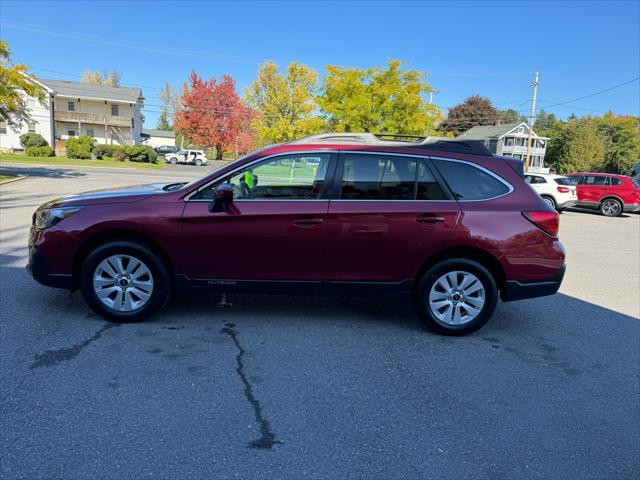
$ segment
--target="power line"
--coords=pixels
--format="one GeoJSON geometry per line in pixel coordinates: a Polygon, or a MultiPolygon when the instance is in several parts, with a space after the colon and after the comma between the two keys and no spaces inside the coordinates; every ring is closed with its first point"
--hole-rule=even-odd
{"type": "Polygon", "coordinates": [[[634,82],[640,80],[640,76],[630,80],[602,90],[586,95],[569,100],[562,102],[551,104],[547,108],[558,106],[562,106],[581,100],[605,93],[612,90],[616,89],[634,82]]]}

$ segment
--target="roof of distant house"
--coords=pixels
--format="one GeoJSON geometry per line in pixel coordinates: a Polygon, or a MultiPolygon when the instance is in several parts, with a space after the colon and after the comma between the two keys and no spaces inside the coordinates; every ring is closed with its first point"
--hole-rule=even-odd
{"type": "Polygon", "coordinates": [[[175,138],[175,132],[171,131],[155,129],[143,129],[143,133],[149,135],[149,136],[167,138],[175,138]]]}
{"type": "Polygon", "coordinates": [[[479,126],[475,126],[460,135],[459,137],[467,139],[479,140],[491,138],[499,138],[506,134],[524,122],[517,122],[503,125],[479,126]]]}
{"type": "Polygon", "coordinates": [[[143,96],[141,88],[125,87],[115,87],[88,83],[63,80],[38,79],[38,81],[52,90],[57,94],[63,96],[84,99],[97,99],[102,100],[135,103],[143,96]]]}

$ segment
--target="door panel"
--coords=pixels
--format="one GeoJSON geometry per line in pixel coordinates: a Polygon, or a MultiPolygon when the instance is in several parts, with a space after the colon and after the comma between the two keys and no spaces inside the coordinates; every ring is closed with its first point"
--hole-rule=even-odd
{"type": "Polygon", "coordinates": [[[460,209],[457,202],[405,201],[359,201],[340,200],[331,202],[325,225],[325,249],[327,253],[325,257],[323,279],[330,281],[397,282],[408,279],[413,279],[423,261],[436,246],[450,238],[460,217],[460,209]]]}
{"type": "Polygon", "coordinates": [[[283,200],[279,201],[259,201],[243,200],[234,202],[226,212],[209,213],[207,202],[188,202],[183,215],[183,246],[184,252],[181,272],[193,279],[295,280],[320,281],[321,275],[322,241],[325,217],[329,204],[328,200],[308,201],[283,200]]]}

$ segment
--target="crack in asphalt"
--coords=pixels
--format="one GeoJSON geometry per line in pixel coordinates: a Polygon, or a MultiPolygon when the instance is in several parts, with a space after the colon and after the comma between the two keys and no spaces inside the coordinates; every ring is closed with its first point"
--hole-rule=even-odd
{"type": "Polygon", "coordinates": [[[235,324],[229,322],[221,329],[221,333],[228,335],[234,343],[238,351],[236,358],[237,365],[236,372],[244,385],[244,395],[253,408],[256,421],[260,429],[261,437],[248,443],[251,448],[262,449],[272,449],[275,444],[280,444],[284,443],[276,439],[276,435],[271,431],[271,427],[269,422],[263,415],[260,403],[253,393],[253,388],[246,375],[244,369],[243,356],[245,351],[240,344],[237,337],[238,331],[234,328],[235,324]]]}
{"type": "Polygon", "coordinates": [[[54,366],[62,362],[71,360],[78,356],[83,349],[93,342],[99,339],[105,331],[119,326],[119,324],[113,323],[108,323],[98,330],[93,336],[74,346],[50,350],[34,355],[34,362],[28,367],[32,370],[37,368],[54,366]]]}

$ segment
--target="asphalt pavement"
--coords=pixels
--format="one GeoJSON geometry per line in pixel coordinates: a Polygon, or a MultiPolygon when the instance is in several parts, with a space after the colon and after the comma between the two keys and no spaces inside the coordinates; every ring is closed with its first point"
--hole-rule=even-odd
{"type": "Polygon", "coordinates": [[[425,329],[409,305],[394,300],[232,295],[223,309],[217,295],[172,300],[160,314],[144,324],[113,325],[94,315],[79,295],[40,286],[25,272],[27,232],[35,207],[56,196],[111,186],[158,181],[187,180],[211,170],[180,166],[157,171],[0,166],[0,171],[26,174],[26,179],[0,186],[0,419],[0,477],[4,479],[75,478],[329,478],[488,478],[598,479],[638,478],[640,469],[640,215],[606,218],[597,214],[572,211],[561,215],[561,238],[567,250],[568,270],[560,292],[554,296],[498,305],[494,318],[482,330],[463,338],[439,337],[425,329]]]}

